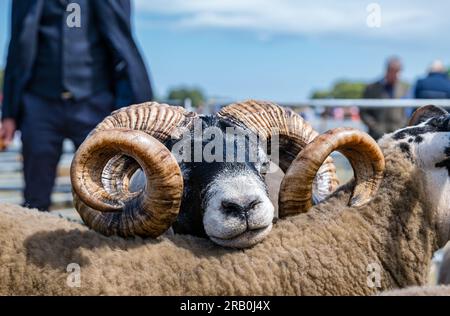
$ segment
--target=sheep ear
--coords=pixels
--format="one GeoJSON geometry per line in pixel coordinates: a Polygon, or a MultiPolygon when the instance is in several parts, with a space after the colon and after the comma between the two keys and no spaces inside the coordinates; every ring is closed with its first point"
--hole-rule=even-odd
{"type": "Polygon", "coordinates": [[[412,126],[417,125],[424,122],[433,117],[435,117],[443,115],[447,115],[448,113],[446,110],[440,107],[433,105],[426,105],[428,106],[423,106],[414,112],[408,124],[408,126],[412,126]]]}

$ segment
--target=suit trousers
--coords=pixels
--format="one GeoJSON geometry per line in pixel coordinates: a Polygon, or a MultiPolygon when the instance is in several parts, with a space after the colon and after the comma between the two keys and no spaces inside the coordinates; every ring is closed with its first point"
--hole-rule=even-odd
{"type": "Polygon", "coordinates": [[[31,208],[36,208],[42,211],[48,211],[51,204],[51,196],[56,176],[58,163],[62,154],[64,140],[68,139],[72,141],[76,149],[80,146],[90,131],[114,109],[114,95],[108,91],[102,91],[82,100],[63,100],[49,99],[27,92],[23,97],[23,118],[21,126],[22,140],[23,167],[25,184],[24,193],[24,206],[31,208]]]}

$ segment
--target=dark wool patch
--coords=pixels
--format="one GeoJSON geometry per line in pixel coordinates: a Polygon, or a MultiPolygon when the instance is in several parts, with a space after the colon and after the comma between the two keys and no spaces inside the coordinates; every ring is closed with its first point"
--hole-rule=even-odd
{"type": "Polygon", "coordinates": [[[421,144],[419,143],[423,142],[424,138],[423,137],[419,135],[418,137],[417,135],[414,141],[416,143],[421,144]]]}
{"type": "Polygon", "coordinates": [[[443,152],[447,155],[446,156],[450,157],[450,147],[446,147],[445,151],[443,152]]]}
{"type": "MultiPolygon", "coordinates": [[[[442,116],[434,118],[427,122],[425,126],[421,126],[410,128],[397,132],[393,137],[394,140],[400,140],[405,138],[408,136],[412,136],[417,138],[419,136],[431,132],[450,132],[450,117],[446,116],[442,116]]],[[[418,140],[422,142],[423,138],[420,138],[418,140]]]]}
{"type": "Polygon", "coordinates": [[[425,134],[431,132],[436,132],[436,128],[432,126],[424,126],[406,129],[398,132],[394,135],[393,134],[393,139],[396,140],[400,140],[405,138],[409,136],[417,137],[423,134],[425,134]]]}
{"type": "Polygon", "coordinates": [[[435,165],[436,168],[445,168],[449,171],[448,172],[450,178],[450,158],[445,159],[444,161],[440,162],[435,165]]]}
{"type": "Polygon", "coordinates": [[[399,146],[402,152],[405,153],[407,158],[410,159],[411,159],[410,145],[407,143],[400,143],[399,146]]]}
{"type": "Polygon", "coordinates": [[[446,147],[444,151],[445,154],[448,158],[436,164],[435,167],[440,168],[447,168],[449,175],[450,178],[450,147],[446,147]]]}

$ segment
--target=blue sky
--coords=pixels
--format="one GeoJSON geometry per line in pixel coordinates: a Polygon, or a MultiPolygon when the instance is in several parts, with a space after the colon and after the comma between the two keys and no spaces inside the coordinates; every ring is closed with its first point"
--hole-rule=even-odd
{"type": "MultiPolygon", "coordinates": [[[[450,18],[450,0],[392,0],[378,1],[350,0],[342,1],[320,0],[311,1],[291,0],[134,0],[134,18],[135,34],[150,70],[153,84],[158,95],[163,97],[169,88],[182,85],[202,87],[209,97],[220,97],[236,99],[257,98],[285,102],[300,100],[308,97],[312,90],[327,88],[338,78],[372,81],[381,75],[385,57],[393,55],[401,56],[404,64],[403,78],[409,82],[424,74],[430,62],[438,57],[450,65],[450,18]],[[366,8],[372,1],[380,6],[381,28],[371,28],[366,24],[369,13],[366,8]]],[[[0,66],[5,64],[10,6],[10,0],[0,0],[0,66]]]]}

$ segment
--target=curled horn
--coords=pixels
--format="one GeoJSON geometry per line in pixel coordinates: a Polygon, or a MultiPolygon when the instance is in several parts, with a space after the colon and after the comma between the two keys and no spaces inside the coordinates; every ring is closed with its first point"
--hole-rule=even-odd
{"type": "Polygon", "coordinates": [[[280,217],[294,215],[300,213],[306,212],[312,207],[311,200],[313,181],[323,161],[334,151],[339,151],[350,161],[355,175],[355,185],[349,203],[350,206],[361,206],[371,201],[378,189],[383,177],[385,163],[383,154],[377,143],[370,136],[365,133],[352,128],[338,128],[329,131],[319,136],[302,150],[292,163],[283,180],[281,186],[279,200],[279,211],[280,217]]]}
{"type": "MultiPolygon", "coordinates": [[[[309,143],[319,135],[301,116],[289,109],[283,108],[276,104],[268,102],[250,100],[245,102],[232,104],[222,109],[218,114],[218,116],[238,124],[243,125],[265,139],[270,141],[274,133],[278,133],[280,158],[279,165],[282,170],[286,172],[292,162],[301,150],[309,143]]],[[[339,183],[336,174],[336,170],[332,158],[329,157],[323,161],[323,164],[317,173],[314,183],[314,201],[320,202],[336,189],[339,183]]]]}
{"type": "Polygon", "coordinates": [[[71,177],[75,206],[81,217],[89,227],[105,235],[119,235],[125,237],[138,235],[156,237],[165,232],[175,220],[179,211],[183,189],[183,181],[181,171],[175,158],[163,143],[176,133],[178,127],[188,126],[195,115],[181,108],[155,103],[144,103],[116,111],[99,124],[77,151],[71,166],[71,177]],[[140,167],[146,176],[146,187],[136,192],[131,192],[129,187],[132,176],[140,167]]]}
{"type": "Polygon", "coordinates": [[[408,126],[412,126],[420,124],[433,117],[435,117],[443,115],[447,115],[448,113],[445,109],[432,105],[427,105],[421,107],[414,112],[408,123],[408,126]]]}

